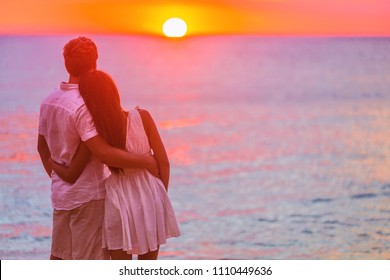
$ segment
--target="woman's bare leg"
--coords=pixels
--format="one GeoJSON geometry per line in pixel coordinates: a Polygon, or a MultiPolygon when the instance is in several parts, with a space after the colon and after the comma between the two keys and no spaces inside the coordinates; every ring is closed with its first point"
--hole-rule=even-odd
{"type": "Polygon", "coordinates": [[[111,260],[132,260],[132,254],[127,254],[127,252],[122,250],[109,250],[110,254],[111,260]]]}
{"type": "Polygon", "coordinates": [[[157,260],[159,251],[159,247],[156,251],[149,251],[148,253],[141,255],[138,256],[138,260],[157,260]]]}

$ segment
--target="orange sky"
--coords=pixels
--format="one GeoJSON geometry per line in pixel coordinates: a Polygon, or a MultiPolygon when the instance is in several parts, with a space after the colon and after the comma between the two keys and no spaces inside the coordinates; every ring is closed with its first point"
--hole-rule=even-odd
{"type": "Polygon", "coordinates": [[[183,0],[179,1],[159,0],[32,0],[0,0],[0,34],[31,34],[90,33],[162,34],[161,27],[166,19],[174,16],[183,18],[188,23],[188,35],[209,34],[252,34],[275,35],[359,35],[390,36],[390,0],[196,0],[183,0]]]}

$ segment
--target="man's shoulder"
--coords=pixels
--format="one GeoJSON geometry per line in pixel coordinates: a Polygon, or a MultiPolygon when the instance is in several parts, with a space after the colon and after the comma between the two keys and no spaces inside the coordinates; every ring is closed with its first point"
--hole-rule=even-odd
{"type": "Polygon", "coordinates": [[[60,87],[59,87],[55,89],[48,95],[48,96],[43,99],[41,103],[41,107],[46,105],[47,106],[52,106],[62,108],[70,112],[75,112],[85,105],[84,101],[79,92],[77,88],[69,89],[65,90],[60,87]]]}
{"type": "Polygon", "coordinates": [[[51,101],[59,94],[60,90],[59,88],[56,88],[42,100],[41,104],[49,103],[51,101]]]}

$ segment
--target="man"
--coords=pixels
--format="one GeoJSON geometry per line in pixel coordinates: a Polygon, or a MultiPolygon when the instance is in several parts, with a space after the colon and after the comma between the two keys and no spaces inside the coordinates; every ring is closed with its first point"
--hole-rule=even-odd
{"type": "Polygon", "coordinates": [[[109,174],[107,167],[103,163],[115,167],[156,169],[157,166],[152,156],[137,156],[116,148],[109,146],[103,138],[98,135],[89,112],[78,90],[79,77],[88,71],[96,69],[98,54],[96,46],[92,40],[84,37],[79,37],[68,42],[64,47],[63,53],[66,68],[69,74],[69,83],[61,83],[59,88],[50,94],[41,104],[39,124],[38,149],[44,168],[53,181],[51,185],[53,212],[53,225],[51,255],[49,259],[108,259],[108,252],[102,249],[102,225],[104,210],[104,198],[105,194],[104,181],[109,174]],[[69,165],[78,148],[81,141],[83,140],[93,155],[73,185],[64,181],[52,171],[49,162],[50,157],[56,162],[65,165],[69,165]]]}

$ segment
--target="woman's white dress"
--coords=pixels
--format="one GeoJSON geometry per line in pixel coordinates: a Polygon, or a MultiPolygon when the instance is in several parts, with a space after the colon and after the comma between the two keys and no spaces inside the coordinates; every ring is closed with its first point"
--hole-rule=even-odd
{"type": "MultiPolygon", "coordinates": [[[[103,227],[103,247],[113,250],[121,249],[130,254],[144,254],[148,252],[157,250],[159,245],[166,243],[167,238],[180,236],[180,233],[174,211],[163,184],[161,180],[153,176],[146,169],[125,169],[124,173],[116,174],[112,174],[106,181],[105,217],[103,227]]],[[[126,148],[130,153],[144,155],[151,154],[151,148],[146,134],[144,128],[141,117],[137,109],[129,111],[128,118],[126,148]]]]}

